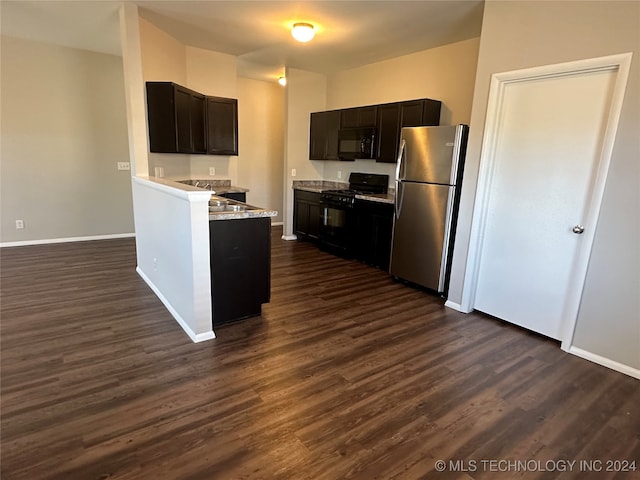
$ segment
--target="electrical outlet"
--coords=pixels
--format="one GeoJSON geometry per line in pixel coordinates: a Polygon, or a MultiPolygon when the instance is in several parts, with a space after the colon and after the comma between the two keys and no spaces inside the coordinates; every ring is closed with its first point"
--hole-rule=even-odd
{"type": "Polygon", "coordinates": [[[16,220],[16,229],[24,229],[24,221],[22,220],[16,220]]]}
{"type": "Polygon", "coordinates": [[[294,167],[291,171],[291,175],[292,177],[296,177],[297,173],[297,171],[294,167]]]}
{"type": "Polygon", "coordinates": [[[158,267],[157,262],[157,258],[153,258],[153,270],[156,271],[157,271],[158,267]]]}
{"type": "Polygon", "coordinates": [[[340,179],[342,178],[342,171],[338,171],[337,174],[337,178],[340,179]]]}
{"type": "Polygon", "coordinates": [[[117,162],[117,169],[120,170],[130,170],[130,163],[128,162],[117,162]]]}
{"type": "Polygon", "coordinates": [[[215,167],[209,167],[209,175],[211,176],[215,176],[215,167]]]}
{"type": "Polygon", "coordinates": [[[154,167],[155,177],[161,178],[164,177],[164,168],[162,167],[154,167]]]}

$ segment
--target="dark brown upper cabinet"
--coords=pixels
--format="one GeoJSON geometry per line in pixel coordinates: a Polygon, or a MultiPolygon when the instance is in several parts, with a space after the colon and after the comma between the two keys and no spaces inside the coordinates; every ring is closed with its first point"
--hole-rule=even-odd
{"type": "Polygon", "coordinates": [[[206,153],[205,108],[205,96],[182,86],[169,82],[147,82],[147,103],[149,126],[150,151],[161,153],[195,153],[202,154],[206,153]]]}
{"type": "Polygon", "coordinates": [[[376,161],[386,163],[396,163],[401,130],[402,127],[426,126],[435,126],[439,125],[441,105],[440,101],[428,99],[417,100],[378,105],[378,148],[376,161]]]}
{"type": "Polygon", "coordinates": [[[401,111],[400,103],[390,103],[378,107],[378,134],[377,161],[390,163],[395,161],[395,157],[398,143],[401,111]]]}
{"type": "Polygon", "coordinates": [[[338,153],[338,133],[340,126],[340,122],[341,112],[338,110],[330,111],[311,113],[310,122],[310,129],[309,158],[312,160],[339,160],[338,153]]]}
{"type": "Polygon", "coordinates": [[[173,153],[227,155],[237,155],[238,147],[237,100],[217,97],[209,97],[172,82],[146,82],[150,151],[157,153],[173,153]]]}
{"type": "Polygon", "coordinates": [[[207,135],[207,153],[213,155],[238,155],[238,106],[237,99],[233,99],[207,96],[206,101],[207,135]]]}
{"type": "Polygon", "coordinates": [[[311,113],[310,124],[310,150],[309,155],[311,160],[340,160],[338,156],[338,131],[343,128],[374,127],[376,131],[376,162],[395,163],[399,144],[401,127],[424,126],[437,126],[440,122],[441,101],[426,99],[421,99],[328,111],[311,113]]]}
{"type": "Polygon", "coordinates": [[[369,127],[376,127],[377,110],[377,106],[373,105],[374,106],[368,106],[345,109],[341,110],[340,128],[369,127]]]}

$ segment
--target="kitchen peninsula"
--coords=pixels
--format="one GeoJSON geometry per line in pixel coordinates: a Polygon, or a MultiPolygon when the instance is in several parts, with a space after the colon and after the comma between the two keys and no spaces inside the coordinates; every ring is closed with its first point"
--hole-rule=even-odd
{"type": "Polygon", "coordinates": [[[163,178],[136,176],[133,180],[133,193],[147,215],[136,217],[136,231],[145,233],[136,236],[138,251],[138,272],[193,341],[197,342],[215,338],[213,327],[229,321],[260,314],[261,304],[269,301],[270,277],[270,218],[277,215],[276,211],[254,206],[216,195],[212,195],[211,190],[163,178]]]}

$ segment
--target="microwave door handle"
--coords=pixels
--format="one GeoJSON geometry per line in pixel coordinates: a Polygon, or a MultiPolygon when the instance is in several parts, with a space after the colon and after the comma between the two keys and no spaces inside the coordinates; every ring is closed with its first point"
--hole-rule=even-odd
{"type": "Polygon", "coordinates": [[[376,146],[376,138],[375,133],[371,135],[370,142],[370,150],[369,154],[370,154],[369,158],[376,158],[376,154],[375,150],[376,146]]]}

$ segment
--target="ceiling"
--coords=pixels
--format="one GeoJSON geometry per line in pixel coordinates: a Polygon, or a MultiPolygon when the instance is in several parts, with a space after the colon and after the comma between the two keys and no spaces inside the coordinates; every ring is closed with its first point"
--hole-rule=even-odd
{"type": "MultiPolygon", "coordinates": [[[[481,28],[484,0],[342,1],[209,1],[141,0],[133,2],[139,6],[140,16],[162,29],[184,44],[238,56],[238,75],[266,80],[276,78],[287,66],[327,74],[479,36],[481,28]],[[313,23],[316,27],[316,37],[308,44],[299,44],[289,34],[292,23],[301,21],[313,23]]],[[[19,1],[1,0],[0,5],[2,34],[106,53],[120,55],[118,16],[119,1],[57,1],[53,0],[19,1]]]]}

